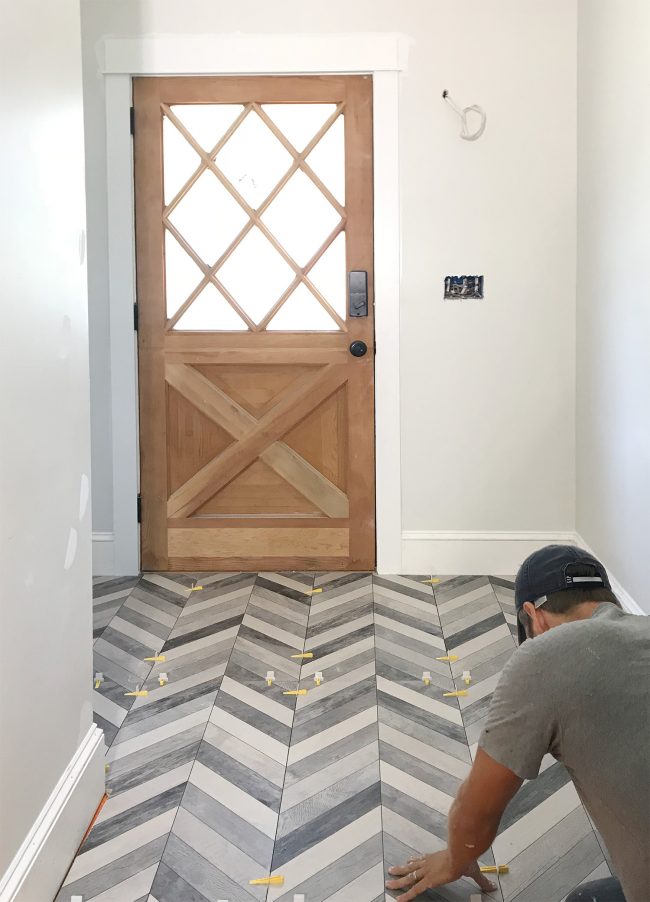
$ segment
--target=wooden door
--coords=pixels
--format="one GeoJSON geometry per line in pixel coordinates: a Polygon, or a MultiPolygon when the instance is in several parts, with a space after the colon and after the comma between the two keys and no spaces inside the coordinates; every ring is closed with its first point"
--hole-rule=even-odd
{"type": "Polygon", "coordinates": [[[139,78],[134,81],[135,160],[143,570],[188,570],[371,569],[375,563],[373,282],[372,273],[372,78],[357,77],[139,78]],[[348,271],[367,272],[368,316],[350,315],[348,271]],[[349,347],[356,341],[368,346],[365,356],[353,356],[349,347]]]}

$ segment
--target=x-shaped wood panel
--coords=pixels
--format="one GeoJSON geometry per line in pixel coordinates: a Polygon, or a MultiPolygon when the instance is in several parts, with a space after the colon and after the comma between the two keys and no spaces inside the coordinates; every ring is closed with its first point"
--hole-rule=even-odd
{"type": "Polygon", "coordinates": [[[286,390],[272,409],[258,420],[198,371],[187,364],[168,363],[165,368],[166,381],[206,416],[228,432],[236,441],[202,468],[174,492],[168,500],[167,511],[169,517],[188,517],[259,458],[319,508],[329,518],[347,518],[349,514],[348,498],[342,491],[295,451],[279,440],[282,436],[335,392],[347,380],[347,367],[340,365],[330,365],[320,368],[312,375],[286,390]]]}

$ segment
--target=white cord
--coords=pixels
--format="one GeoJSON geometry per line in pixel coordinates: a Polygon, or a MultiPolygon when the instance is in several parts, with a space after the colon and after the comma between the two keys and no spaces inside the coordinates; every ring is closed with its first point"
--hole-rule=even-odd
{"type": "Polygon", "coordinates": [[[478,139],[483,133],[485,129],[487,119],[485,111],[478,105],[469,106],[462,109],[458,107],[445,90],[443,97],[460,117],[462,124],[460,135],[464,140],[473,141],[478,139]],[[475,112],[481,116],[481,123],[477,130],[473,133],[468,130],[467,119],[467,114],[471,112],[475,112]]]}

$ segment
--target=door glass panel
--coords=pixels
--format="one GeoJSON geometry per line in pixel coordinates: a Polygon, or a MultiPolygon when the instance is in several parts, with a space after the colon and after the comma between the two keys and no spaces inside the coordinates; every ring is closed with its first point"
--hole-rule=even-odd
{"type": "Polygon", "coordinates": [[[185,104],[171,106],[173,114],[178,118],[195,140],[206,152],[211,152],[229,128],[244,109],[244,105],[234,104],[185,104]]]}
{"type": "Polygon", "coordinates": [[[182,248],[168,230],[165,234],[165,287],[167,318],[171,317],[202,280],[203,273],[191,258],[182,248]]]}
{"type": "Polygon", "coordinates": [[[263,105],[263,109],[296,150],[300,152],[305,148],[336,110],[336,104],[297,104],[269,104],[263,105]]]}
{"type": "MultiPolygon", "coordinates": [[[[227,258],[215,273],[215,279],[256,324],[261,322],[297,277],[293,270],[221,180],[225,177],[244,202],[256,211],[297,161],[250,104],[175,104],[171,111],[199,146],[209,155],[243,112],[247,113],[216,155],[214,164],[222,175],[218,177],[168,117],[163,117],[164,183],[167,206],[190,184],[164,220],[179,238],[166,233],[166,304],[168,317],[172,317],[202,281],[203,273],[183,244],[207,267],[214,267],[231,248],[227,258]]],[[[265,227],[301,269],[317,255],[341,223],[341,214],[311,177],[298,168],[261,216],[265,227]]],[[[299,153],[313,142],[337,109],[332,103],[264,104],[263,111],[299,153]]],[[[309,166],[336,200],[343,205],[345,194],[344,118],[340,114],[306,159],[309,166]]],[[[342,231],[310,271],[308,278],[341,318],[346,318],[346,265],[345,236],[342,231]]],[[[213,284],[202,291],[174,327],[180,330],[226,330],[246,328],[244,322],[213,284]]],[[[273,318],[271,330],[329,330],[339,327],[303,282],[273,318]]]]}
{"type": "Polygon", "coordinates": [[[213,284],[209,283],[202,291],[179,320],[175,327],[178,330],[205,331],[240,331],[247,330],[247,326],[232,307],[218,291],[213,284]]]}
{"type": "Polygon", "coordinates": [[[215,158],[216,164],[251,207],[257,209],[268,196],[292,163],[292,157],[263,121],[255,112],[251,112],[235,132],[215,158]]]}
{"type": "Polygon", "coordinates": [[[308,277],[314,285],[331,305],[342,319],[346,319],[346,301],[347,297],[346,276],[346,257],[345,234],[340,233],[324,254],[310,271],[308,277]]]}
{"type": "Polygon", "coordinates": [[[199,156],[169,119],[164,116],[163,121],[163,137],[164,163],[163,167],[164,197],[165,206],[169,204],[197,169],[201,162],[199,156]]]}
{"type": "Polygon", "coordinates": [[[296,172],[264,214],[262,219],[274,236],[299,265],[304,266],[321,247],[340,220],[340,216],[311,179],[302,172],[296,172]]]}
{"type": "Polygon", "coordinates": [[[249,217],[210,170],[205,170],[170,214],[169,220],[178,230],[192,248],[205,263],[212,265],[225,250],[241,230],[249,217]]]}
{"type": "Polygon", "coordinates": [[[288,287],[294,277],[293,271],[258,228],[254,227],[247,235],[216,274],[221,283],[225,286],[237,302],[255,323],[259,322],[288,287]]]}
{"type": "Polygon", "coordinates": [[[267,327],[268,331],[339,331],[338,325],[305,285],[301,283],[283,305],[267,327]]]}
{"type": "Polygon", "coordinates": [[[308,156],[306,161],[313,171],[341,204],[345,203],[345,158],[344,135],[344,119],[342,115],[338,118],[308,156]]]}

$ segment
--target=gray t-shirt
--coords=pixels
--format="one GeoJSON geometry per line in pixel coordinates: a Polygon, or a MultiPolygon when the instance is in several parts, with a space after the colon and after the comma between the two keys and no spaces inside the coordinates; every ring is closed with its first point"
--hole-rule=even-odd
{"type": "Polygon", "coordinates": [[[492,758],[525,780],[537,777],[543,756],[549,752],[566,766],[580,797],[606,843],[615,870],[622,883],[627,902],[650,902],[650,617],[627,614],[611,603],[600,604],[589,619],[563,624],[522,645],[510,659],[497,686],[479,744],[492,758]]]}

